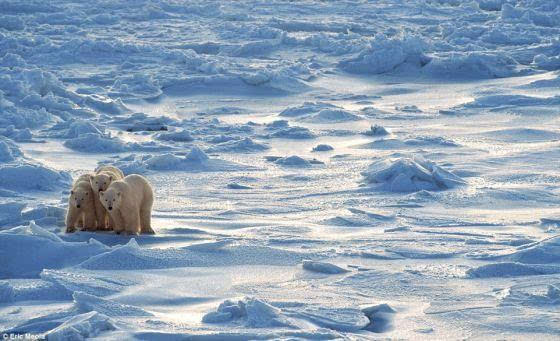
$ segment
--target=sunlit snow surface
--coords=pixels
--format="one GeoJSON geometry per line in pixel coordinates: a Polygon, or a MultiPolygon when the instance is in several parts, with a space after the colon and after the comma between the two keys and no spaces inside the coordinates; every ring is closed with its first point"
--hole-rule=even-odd
{"type": "Polygon", "coordinates": [[[430,339],[556,339],[560,333],[560,4],[556,0],[272,1],[1,1],[0,6],[0,331],[48,334],[51,341],[92,337],[153,340],[192,337],[209,340],[379,338],[430,339]],[[153,217],[155,236],[130,236],[86,232],[62,233],[71,179],[106,162],[149,178],[156,196],[153,217]]]}

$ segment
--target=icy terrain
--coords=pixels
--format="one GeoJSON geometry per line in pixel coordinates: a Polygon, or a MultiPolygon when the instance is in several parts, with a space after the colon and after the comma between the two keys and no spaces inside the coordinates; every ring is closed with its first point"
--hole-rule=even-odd
{"type": "Polygon", "coordinates": [[[76,1],[0,0],[0,332],[28,332],[59,340],[89,338],[158,340],[195,338],[205,340],[288,339],[559,339],[560,319],[560,2],[553,0],[218,1],[146,0],[122,1],[76,1]],[[65,234],[63,224],[71,180],[101,164],[115,164],[125,172],[145,175],[155,187],[154,235],[131,236],[85,232],[65,234]]]}

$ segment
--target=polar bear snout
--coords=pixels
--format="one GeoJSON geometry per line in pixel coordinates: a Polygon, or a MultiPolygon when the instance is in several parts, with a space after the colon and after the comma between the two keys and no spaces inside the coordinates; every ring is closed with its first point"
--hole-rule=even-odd
{"type": "Polygon", "coordinates": [[[111,206],[107,208],[109,209],[107,210],[112,210],[112,206],[111,206]]]}

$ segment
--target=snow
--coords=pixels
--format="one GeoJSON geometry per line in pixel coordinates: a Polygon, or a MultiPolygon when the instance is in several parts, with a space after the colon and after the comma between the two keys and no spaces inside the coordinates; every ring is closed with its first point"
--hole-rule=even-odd
{"type": "Polygon", "coordinates": [[[205,339],[226,340],[269,339],[555,339],[559,335],[558,308],[560,293],[560,175],[557,161],[560,156],[560,39],[560,2],[553,0],[276,1],[76,1],[1,0],[0,11],[0,331],[29,332],[56,340],[98,338],[113,340],[205,339]],[[129,236],[105,232],[64,233],[71,180],[109,163],[121,168],[125,174],[142,173],[154,187],[153,235],[129,236]]]}

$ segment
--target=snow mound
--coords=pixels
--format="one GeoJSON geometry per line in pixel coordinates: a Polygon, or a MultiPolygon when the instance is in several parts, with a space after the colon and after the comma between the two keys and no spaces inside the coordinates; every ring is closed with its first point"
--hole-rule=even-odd
{"type": "Polygon", "coordinates": [[[94,133],[87,133],[68,140],[64,142],[64,146],[73,150],[82,152],[93,153],[116,153],[130,150],[130,146],[119,139],[94,133]]]}
{"type": "Polygon", "coordinates": [[[298,126],[292,126],[285,128],[279,129],[262,137],[269,138],[274,138],[295,139],[312,139],[317,136],[307,128],[298,126]]]}
{"type": "Polygon", "coordinates": [[[56,328],[49,331],[45,334],[46,338],[51,341],[82,340],[95,337],[106,331],[112,331],[117,329],[113,321],[107,316],[95,311],[92,311],[87,313],[78,315],[75,316],[66,321],[56,328]]]}
{"type": "Polygon", "coordinates": [[[128,97],[132,97],[146,99],[152,99],[161,95],[162,93],[160,86],[154,81],[152,77],[148,75],[138,73],[131,76],[124,76],[116,79],[109,91],[109,95],[113,96],[128,97]]]}
{"type": "Polygon", "coordinates": [[[345,122],[361,120],[362,118],[346,110],[340,109],[334,109],[331,108],[327,109],[322,109],[317,113],[311,116],[302,119],[307,122],[316,123],[330,123],[345,122]]]}
{"type": "Polygon", "coordinates": [[[154,117],[146,115],[145,113],[135,113],[129,116],[120,116],[114,119],[111,124],[129,132],[152,131],[167,131],[169,126],[177,125],[177,121],[169,117],[165,116],[154,117]]]}
{"type": "Polygon", "coordinates": [[[43,269],[58,269],[79,264],[92,256],[108,251],[108,247],[98,242],[68,242],[60,241],[58,237],[52,233],[30,222],[30,227],[18,227],[0,232],[0,263],[4,265],[0,269],[0,278],[28,278],[37,277],[43,269]]]}
{"type": "Polygon", "coordinates": [[[0,188],[3,188],[15,190],[27,190],[52,191],[67,187],[71,184],[71,177],[67,172],[59,171],[37,164],[22,162],[22,163],[0,164],[0,188]]]}
{"type": "Polygon", "coordinates": [[[303,269],[314,272],[322,273],[327,274],[339,274],[348,272],[349,270],[340,267],[336,265],[330,263],[307,260],[304,260],[302,264],[303,269]]]}
{"type": "Polygon", "coordinates": [[[392,322],[397,311],[387,304],[385,303],[362,309],[362,312],[366,315],[370,323],[363,329],[376,333],[381,333],[389,331],[393,328],[392,322]]]}
{"type": "Polygon", "coordinates": [[[307,160],[298,156],[294,155],[286,157],[284,157],[280,158],[275,161],[274,162],[279,165],[287,167],[307,168],[312,166],[312,164],[307,160]]]}
{"type": "Polygon", "coordinates": [[[363,132],[364,135],[369,136],[382,136],[389,135],[389,131],[385,128],[379,125],[375,124],[370,127],[370,130],[363,132]]]}
{"type": "Polygon", "coordinates": [[[165,141],[186,142],[190,142],[194,140],[194,139],[191,135],[187,130],[178,130],[180,131],[169,132],[165,132],[156,134],[155,138],[159,140],[165,141]]]}
{"type": "Polygon", "coordinates": [[[321,110],[330,109],[335,109],[339,108],[329,103],[319,102],[305,102],[300,106],[294,107],[290,107],[282,111],[279,115],[285,117],[295,117],[306,116],[320,112],[321,110]]]}
{"type": "Polygon", "coordinates": [[[331,151],[335,149],[331,146],[327,144],[320,144],[314,147],[313,146],[312,152],[316,152],[331,151]]]}
{"type": "Polygon", "coordinates": [[[368,48],[363,51],[357,56],[352,58],[344,59],[339,62],[338,67],[347,72],[361,74],[380,74],[390,72],[405,64],[411,65],[419,68],[428,62],[428,58],[423,53],[426,44],[420,38],[412,36],[389,38],[384,35],[380,34],[375,36],[368,48]]]}
{"type": "Polygon", "coordinates": [[[433,191],[449,189],[457,186],[464,185],[466,182],[456,175],[443,169],[432,162],[419,157],[401,158],[393,161],[385,160],[375,162],[369,166],[368,170],[362,173],[367,183],[372,184],[379,184],[378,188],[384,190],[395,192],[414,192],[424,190],[429,190],[433,191]]]}
{"type": "Polygon", "coordinates": [[[71,139],[74,138],[78,138],[86,134],[95,134],[101,136],[103,135],[103,131],[98,127],[91,122],[79,120],[80,121],[75,121],[71,123],[67,130],[65,130],[63,134],[59,137],[71,139]]]}
{"type": "Polygon", "coordinates": [[[266,150],[270,148],[269,146],[255,142],[251,138],[247,137],[243,139],[238,141],[230,141],[218,144],[214,146],[207,149],[207,151],[212,153],[219,152],[225,152],[244,153],[257,152],[266,150]]]}
{"type": "Polygon", "coordinates": [[[245,298],[237,302],[226,300],[219,305],[216,311],[208,313],[202,318],[202,322],[207,323],[223,323],[238,320],[242,320],[247,327],[254,328],[263,328],[282,327],[299,328],[296,321],[284,315],[280,309],[273,306],[264,301],[253,298],[245,298]]]}

